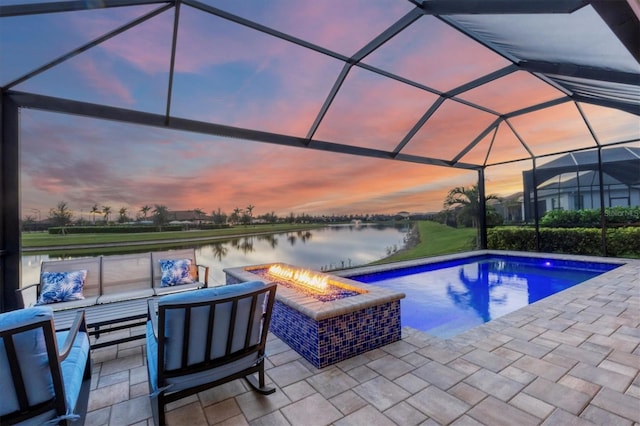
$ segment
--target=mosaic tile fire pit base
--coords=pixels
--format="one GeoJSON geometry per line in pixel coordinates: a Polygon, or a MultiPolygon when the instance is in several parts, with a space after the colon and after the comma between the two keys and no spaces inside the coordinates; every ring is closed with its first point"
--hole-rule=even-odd
{"type": "MultiPolygon", "coordinates": [[[[355,295],[324,302],[299,291],[289,285],[279,284],[273,310],[270,330],[317,368],[321,368],[399,340],[401,336],[400,301],[406,295],[402,293],[356,282],[345,278],[327,274],[322,274],[328,276],[331,284],[351,290],[355,295]]],[[[231,284],[258,279],[277,282],[277,279],[269,279],[258,273],[272,265],[258,265],[245,267],[225,269],[226,283],[231,284]]]]}

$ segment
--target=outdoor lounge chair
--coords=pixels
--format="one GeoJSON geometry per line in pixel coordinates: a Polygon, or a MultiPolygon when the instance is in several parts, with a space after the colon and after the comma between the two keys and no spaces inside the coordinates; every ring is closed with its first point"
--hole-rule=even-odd
{"type": "Polygon", "coordinates": [[[0,424],[40,425],[45,424],[67,424],[82,425],[86,414],[91,377],[90,344],[84,321],[84,311],[78,311],[74,323],[69,331],[54,332],[53,310],[49,307],[33,307],[0,314],[0,379],[2,395],[0,399],[0,424]],[[59,343],[63,344],[59,350],[59,343]]]}
{"type": "Polygon", "coordinates": [[[150,299],[147,326],[147,362],[152,410],[156,424],[165,424],[164,415],[165,404],[233,380],[244,377],[253,388],[264,394],[273,393],[276,389],[265,387],[264,359],[266,342],[277,285],[273,283],[267,284],[260,281],[250,281],[245,283],[229,285],[163,296],[156,301],[150,299]],[[258,381],[254,376],[258,372],[258,381]]]}

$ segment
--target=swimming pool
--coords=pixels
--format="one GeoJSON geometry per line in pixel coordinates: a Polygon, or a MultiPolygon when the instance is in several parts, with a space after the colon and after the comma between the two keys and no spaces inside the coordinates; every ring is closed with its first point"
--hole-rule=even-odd
{"type": "Polygon", "coordinates": [[[475,256],[363,274],[347,275],[351,280],[404,292],[406,296],[401,305],[401,325],[412,327],[439,337],[448,338],[485,323],[620,266],[620,264],[566,260],[551,258],[524,257],[489,254],[475,256]]]}

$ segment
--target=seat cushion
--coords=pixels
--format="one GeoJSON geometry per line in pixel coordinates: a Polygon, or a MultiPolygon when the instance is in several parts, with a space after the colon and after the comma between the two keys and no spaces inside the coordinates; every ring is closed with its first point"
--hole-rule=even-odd
{"type": "Polygon", "coordinates": [[[153,288],[148,288],[129,291],[120,293],[104,294],[98,297],[97,304],[104,304],[123,301],[129,300],[140,299],[144,299],[155,296],[153,288]]]}
{"type": "MultiPolygon", "coordinates": [[[[75,338],[70,352],[66,359],[62,361],[61,367],[64,384],[66,401],[68,411],[75,412],[76,404],[79,396],[90,351],[90,345],[87,333],[83,332],[78,332],[75,338]]],[[[59,349],[63,345],[69,333],[68,331],[56,332],[56,336],[59,349]]]]}
{"type": "Polygon", "coordinates": [[[244,357],[231,363],[222,365],[218,367],[204,371],[177,377],[167,378],[167,385],[172,385],[168,388],[168,392],[173,392],[198,386],[202,384],[209,383],[216,381],[249,368],[257,364],[258,360],[258,353],[254,352],[244,357]]]}
{"type": "Polygon", "coordinates": [[[75,300],[64,302],[58,302],[45,305],[52,309],[56,312],[64,310],[73,309],[84,308],[92,306],[98,303],[98,296],[92,296],[79,300],[75,300]]]}
{"type": "MultiPolygon", "coordinates": [[[[253,366],[257,364],[258,360],[258,353],[252,353],[245,357],[228,364],[207,371],[195,373],[168,379],[164,386],[171,385],[167,392],[172,392],[190,388],[217,380],[253,366]]],[[[148,320],[146,330],[146,349],[147,355],[148,377],[151,393],[158,391],[158,344],[153,332],[152,322],[148,320]]]]}
{"type": "MultiPolygon", "coordinates": [[[[37,328],[14,335],[14,343],[17,349],[17,354],[23,379],[25,383],[28,401],[32,405],[46,401],[52,398],[54,394],[43,330],[42,328],[37,328]]],[[[50,307],[42,306],[11,311],[0,315],[0,331],[10,330],[14,328],[53,319],[53,312],[50,307]]],[[[12,384],[11,373],[5,349],[4,339],[0,339],[0,376],[2,384],[2,396],[0,400],[0,416],[16,411],[19,407],[14,386],[12,384]]]]}
{"type": "Polygon", "coordinates": [[[205,287],[204,283],[199,282],[195,281],[195,282],[189,284],[185,284],[170,286],[160,287],[154,288],[154,292],[156,296],[161,296],[181,292],[199,289],[205,287]]]}
{"type": "Polygon", "coordinates": [[[201,289],[195,291],[178,293],[164,296],[160,298],[158,303],[159,305],[177,304],[182,303],[186,304],[198,302],[204,302],[232,296],[261,289],[265,287],[264,281],[249,281],[243,283],[226,285],[201,289]]]}
{"type": "Polygon", "coordinates": [[[151,393],[157,391],[158,387],[158,344],[154,334],[152,322],[147,320],[146,329],[146,349],[147,357],[148,377],[151,393]]]}

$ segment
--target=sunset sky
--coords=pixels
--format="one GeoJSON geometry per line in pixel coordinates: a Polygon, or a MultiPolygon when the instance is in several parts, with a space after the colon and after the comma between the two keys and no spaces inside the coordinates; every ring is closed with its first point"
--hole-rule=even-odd
{"type": "MultiPolygon", "coordinates": [[[[448,189],[474,184],[478,173],[457,169],[368,158],[77,117],[26,109],[21,112],[21,199],[23,216],[46,215],[61,200],[86,219],[93,204],[112,207],[112,219],[123,206],[133,217],[143,205],[165,204],[170,210],[230,211],[254,204],[254,215],[274,212],[279,215],[419,212],[440,210],[448,189]]],[[[181,6],[171,106],[173,116],[306,138],[343,66],[343,62],[187,6],[181,6]]],[[[27,80],[12,86],[12,90],[41,94],[159,114],[165,114],[174,10],[170,9],[27,80]]],[[[312,136],[316,140],[393,151],[438,97],[431,92],[381,76],[362,67],[352,67],[331,107],[312,136]]],[[[248,2],[231,0],[203,2],[349,58],[415,6],[404,0],[360,0],[248,2]]],[[[446,91],[509,65],[508,61],[431,16],[424,16],[362,60],[366,64],[439,91],[446,91]]],[[[0,30],[0,82],[4,85],[109,32],[158,8],[158,4],[142,6],[4,18],[0,30]]],[[[450,161],[494,121],[496,116],[448,99],[401,152],[450,161]]],[[[595,145],[575,105],[570,102],[510,120],[536,156],[595,145]]],[[[460,95],[461,99],[504,113],[562,97],[562,93],[526,72],[517,72],[460,95]]],[[[475,164],[488,164],[529,157],[527,152],[508,126],[501,124],[492,143],[493,132],[459,161],[475,164]]],[[[602,144],[639,138],[637,117],[601,107],[581,105],[602,144]]],[[[531,168],[531,160],[487,169],[487,191],[505,196],[522,190],[521,172],[531,168]]],[[[569,16],[552,16],[549,27],[561,30],[569,16]]]]}

